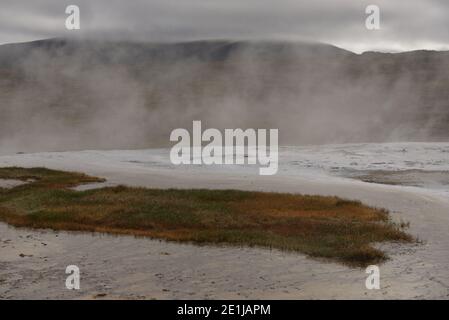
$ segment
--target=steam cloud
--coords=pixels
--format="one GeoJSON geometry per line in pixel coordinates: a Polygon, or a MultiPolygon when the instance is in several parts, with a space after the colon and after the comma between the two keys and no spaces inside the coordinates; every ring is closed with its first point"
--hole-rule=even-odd
{"type": "Polygon", "coordinates": [[[5,152],[89,149],[123,149],[168,146],[170,132],[176,128],[191,128],[192,120],[201,120],[206,127],[219,128],[279,128],[280,144],[287,145],[352,142],[439,140],[447,139],[449,131],[446,125],[448,119],[449,54],[445,52],[416,52],[397,54],[369,53],[359,55],[331,46],[320,44],[288,42],[234,42],[224,41],[169,44],[87,41],[66,41],[57,39],[21,45],[0,46],[0,151],[5,152]]]}

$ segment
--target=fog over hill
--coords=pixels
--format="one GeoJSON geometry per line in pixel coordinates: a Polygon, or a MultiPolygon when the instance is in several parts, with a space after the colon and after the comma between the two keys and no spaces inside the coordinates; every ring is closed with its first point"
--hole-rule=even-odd
{"type": "Polygon", "coordinates": [[[125,148],[139,148],[169,145],[169,133],[177,127],[191,128],[192,120],[202,120],[204,126],[219,128],[279,128],[280,144],[289,145],[325,143],[449,140],[449,52],[419,51],[393,54],[368,52],[360,55],[325,44],[295,42],[205,41],[178,43],[143,43],[82,40],[50,39],[28,43],[0,45],[0,152],[125,148]]]}

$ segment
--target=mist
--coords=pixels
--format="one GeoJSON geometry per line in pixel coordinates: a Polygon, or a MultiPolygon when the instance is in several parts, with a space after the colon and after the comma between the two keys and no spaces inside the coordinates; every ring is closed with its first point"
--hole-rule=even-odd
{"type": "Polygon", "coordinates": [[[230,128],[279,129],[280,145],[322,144],[356,142],[425,141],[448,140],[449,100],[449,52],[422,51],[394,54],[369,52],[360,55],[326,44],[285,41],[203,41],[179,43],[157,43],[54,39],[25,44],[0,46],[0,149],[2,153],[96,149],[128,149],[170,146],[169,133],[176,128],[191,128],[193,120],[201,120],[205,127],[221,129],[230,128]]]}

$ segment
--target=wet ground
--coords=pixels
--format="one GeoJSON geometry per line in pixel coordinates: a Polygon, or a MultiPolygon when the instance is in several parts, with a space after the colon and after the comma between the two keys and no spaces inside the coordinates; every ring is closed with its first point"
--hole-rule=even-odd
{"type": "MultiPolygon", "coordinates": [[[[303,255],[262,249],[208,246],[198,246],[122,236],[15,229],[0,223],[0,298],[22,298],[91,299],[110,298],[149,299],[215,299],[222,298],[283,299],[355,298],[380,299],[449,299],[449,199],[444,195],[422,187],[407,187],[403,185],[419,185],[435,181],[446,181],[445,169],[422,173],[415,168],[399,173],[406,158],[398,147],[385,146],[382,152],[390,152],[389,172],[385,172],[375,159],[367,160],[381,146],[368,146],[349,157],[358,157],[357,174],[376,183],[366,183],[356,179],[317,175],[312,170],[303,175],[295,174],[308,163],[304,158],[319,159],[313,163],[334,167],[337,160],[335,154],[341,154],[343,147],[324,149],[318,158],[318,151],[303,155],[301,161],[299,151],[291,152],[282,161],[290,163],[292,158],[299,159],[299,164],[294,163],[276,176],[262,176],[240,169],[223,172],[209,169],[156,167],[131,160],[151,158],[151,152],[107,152],[99,151],[6,156],[0,158],[0,166],[44,166],[54,169],[77,171],[106,178],[109,185],[124,184],[135,186],[167,188],[205,188],[289,192],[305,194],[335,195],[346,198],[359,200],[369,205],[388,209],[396,221],[410,222],[409,232],[421,240],[419,244],[386,244],[381,246],[392,258],[380,266],[381,290],[367,290],[365,286],[365,270],[308,258],[303,255]],[[81,291],[72,291],[65,289],[65,268],[72,264],[79,266],[81,273],[81,291]]],[[[441,169],[448,165],[446,149],[432,145],[435,154],[440,156],[439,160],[423,158],[425,146],[419,146],[414,163],[419,161],[441,169]]],[[[352,159],[343,158],[338,168],[347,168],[343,160],[351,164],[352,159]]],[[[158,151],[156,157],[164,158],[158,151]]]]}
{"type": "Polygon", "coordinates": [[[438,171],[408,170],[391,171],[383,170],[353,170],[347,169],[340,172],[342,176],[351,178],[370,183],[374,183],[390,185],[409,186],[435,190],[444,190],[449,188],[449,171],[438,171]]]}

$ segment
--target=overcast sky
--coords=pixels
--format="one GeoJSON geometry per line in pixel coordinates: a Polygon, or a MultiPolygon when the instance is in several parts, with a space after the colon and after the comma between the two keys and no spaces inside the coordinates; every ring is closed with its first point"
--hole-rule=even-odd
{"type": "Polygon", "coordinates": [[[0,0],[0,44],[33,40],[52,37],[76,35],[85,37],[153,41],[181,41],[218,38],[241,39],[272,39],[309,40],[330,43],[357,52],[369,50],[392,51],[401,51],[419,49],[449,50],[449,0],[251,0],[53,0],[0,0]],[[70,4],[79,5],[81,12],[81,31],[66,31],[65,26],[65,7],[70,4]],[[381,29],[374,31],[367,30],[365,26],[365,7],[370,4],[378,5],[381,10],[381,29]]]}

